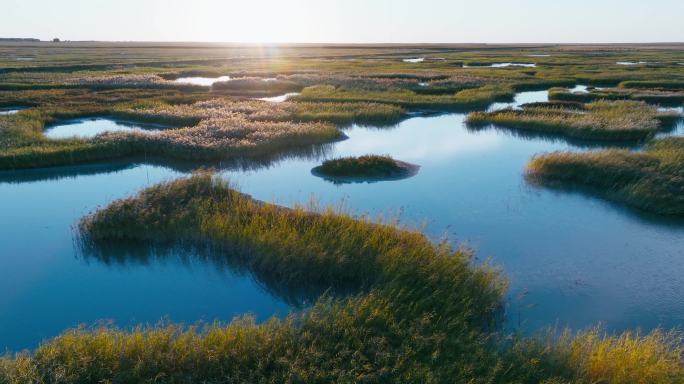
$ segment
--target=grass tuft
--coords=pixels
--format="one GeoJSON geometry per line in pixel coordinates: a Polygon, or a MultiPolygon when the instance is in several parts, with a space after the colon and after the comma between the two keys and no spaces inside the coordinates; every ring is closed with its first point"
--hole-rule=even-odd
{"type": "Polygon", "coordinates": [[[587,189],[607,198],[650,213],[669,216],[684,217],[684,138],[675,137],[653,141],[641,152],[611,149],[584,153],[559,152],[535,156],[528,164],[527,170],[530,180],[546,185],[577,186],[587,189]]]}
{"type": "Polygon", "coordinates": [[[317,167],[312,170],[313,173],[324,177],[341,178],[384,179],[404,178],[415,174],[418,166],[395,160],[388,156],[370,155],[366,155],[358,157],[351,157],[341,158],[324,161],[322,165],[317,167]]]}
{"type": "Polygon", "coordinates": [[[466,122],[472,126],[480,126],[490,124],[496,124],[518,129],[560,134],[574,138],[600,140],[642,140],[653,135],[663,127],[661,119],[665,120],[666,115],[658,113],[657,108],[641,102],[629,101],[599,101],[584,105],[580,110],[574,104],[564,103],[558,103],[538,105],[528,105],[522,110],[507,109],[493,112],[474,112],[469,114],[466,122]]]}

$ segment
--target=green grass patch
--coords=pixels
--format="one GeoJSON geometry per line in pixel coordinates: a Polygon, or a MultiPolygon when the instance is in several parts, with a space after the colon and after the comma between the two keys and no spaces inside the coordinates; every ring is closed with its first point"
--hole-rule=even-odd
{"type": "Polygon", "coordinates": [[[297,92],[301,90],[302,86],[295,82],[286,80],[277,79],[267,80],[260,78],[238,78],[227,81],[214,83],[212,86],[213,91],[234,95],[255,96],[265,96],[278,95],[288,93],[297,92]]]}
{"type": "Polygon", "coordinates": [[[334,180],[351,180],[355,179],[368,180],[381,180],[405,178],[415,175],[418,170],[418,166],[393,159],[389,156],[369,155],[364,155],[366,156],[341,158],[324,161],[322,165],[314,168],[311,172],[315,175],[334,180]]]}
{"type": "Polygon", "coordinates": [[[511,128],[563,135],[567,137],[596,140],[642,140],[652,136],[664,126],[661,118],[668,120],[671,116],[667,114],[659,114],[656,107],[650,106],[642,102],[628,101],[599,101],[584,105],[580,110],[573,104],[561,103],[534,105],[530,105],[521,110],[514,110],[508,109],[491,112],[474,112],[469,114],[466,122],[472,126],[481,126],[489,124],[496,124],[511,128]]]}
{"type": "Polygon", "coordinates": [[[553,153],[537,156],[530,161],[527,168],[530,180],[544,185],[565,187],[572,186],[583,188],[606,198],[653,214],[677,217],[684,217],[684,138],[676,137],[656,140],[648,144],[645,150],[638,152],[622,150],[606,150],[583,153],[553,153]]]}
{"type": "Polygon", "coordinates": [[[671,80],[649,81],[643,81],[625,81],[620,83],[619,87],[623,88],[640,89],[650,89],[673,90],[677,90],[684,91],[684,81],[679,80],[671,80]]]}
{"type": "Polygon", "coordinates": [[[583,102],[589,102],[603,100],[627,100],[642,101],[655,104],[674,105],[678,105],[684,102],[684,92],[664,89],[648,89],[636,87],[630,88],[624,86],[619,88],[594,89],[589,92],[571,92],[565,88],[554,88],[549,91],[549,98],[553,100],[583,102]]]}
{"type": "Polygon", "coordinates": [[[500,85],[489,85],[478,88],[462,90],[451,95],[439,95],[419,94],[407,89],[389,89],[385,91],[376,91],[342,88],[326,85],[306,87],[294,100],[302,101],[331,102],[365,102],[391,104],[397,105],[409,109],[426,109],[449,110],[489,105],[493,101],[511,99],[514,95],[514,91],[510,86],[500,85]]]}

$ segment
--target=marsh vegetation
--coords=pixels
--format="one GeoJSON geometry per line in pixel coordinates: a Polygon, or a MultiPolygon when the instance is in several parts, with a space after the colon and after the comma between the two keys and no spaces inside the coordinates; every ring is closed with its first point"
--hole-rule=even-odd
{"type": "Polygon", "coordinates": [[[651,137],[675,118],[672,114],[658,112],[657,108],[643,102],[625,101],[598,101],[586,104],[567,102],[545,103],[524,105],[522,110],[507,109],[491,112],[473,112],[468,115],[467,122],[473,126],[481,126],[492,124],[519,129],[561,134],[569,137],[596,140],[641,140],[651,137]]]}
{"type": "Polygon", "coordinates": [[[531,160],[528,166],[528,175],[532,180],[545,184],[586,188],[612,200],[623,203],[646,212],[669,216],[684,217],[684,138],[677,137],[656,140],[649,143],[643,151],[605,150],[586,153],[551,153],[538,156],[531,160]]]}
{"type": "Polygon", "coordinates": [[[372,181],[403,179],[414,175],[418,172],[419,166],[396,160],[388,156],[370,155],[363,155],[365,156],[340,158],[327,160],[321,165],[312,169],[312,174],[337,182],[372,181]]]}
{"type": "MultiPolygon", "coordinates": [[[[630,50],[575,46],[519,47],[282,47],[281,53],[266,57],[249,48],[209,48],[174,46],[172,50],[131,48],[111,47],[89,48],[64,44],[60,49],[31,52],[32,61],[14,60],[27,55],[22,47],[0,48],[11,55],[0,55],[0,104],[14,113],[0,116],[0,169],[23,169],[133,158],[140,162],[186,160],[195,165],[276,156],[280,151],[313,149],[340,139],[359,126],[390,127],[419,112],[475,111],[467,119],[474,125],[492,125],[544,133],[547,142],[572,142],[566,138],[600,141],[601,151],[564,151],[536,156],[528,166],[528,180],[548,186],[573,186],[660,216],[682,216],[682,139],[658,139],[637,150],[610,149],[613,139],[639,143],[667,130],[675,115],[660,113],[657,106],[683,105],[682,53],[676,49],[652,47],[630,50]],[[102,132],[92,137],[50,139],[44,131],[63,121],[104,117],[165,126],[157,131],[102,132]],[[519,106],[515,92],[547,90],[552,101],[519,106]],[[492,102],[515,104],[516,109],[490,110],[492,102]],[[293,94],[277,103],[254,99],[293,94]],[[577,84],[589,84],[586,89],[570,89],[577,84]],[[617,61],[649,64],[616,65],[617,61]]],[[[267,382],[414,382],[677,383],[683,381],[681,333],[649,328],[649,332],[568,331],[544,337],[518,335],[502,328],[507,301],[505,277],[466,249],[431,241],[422,233],[331,209],[286,208],[253,200],[207,172],[161,184],[95,212],[80,222],[81,246],[97,257],[113,242],[141,243],[144,250],[175,246],[211,251],[213,259],[244,271],[268,287],[313,295],[314,304],[288,317],[261,322],[248,316],[195,327],[171,324],[117,328],[109,326],[68,330],[33,350],[0,358],[0,382],[267,382]]],[[[478,173],[486,174],[511,158],[483,151],[486,165],[469,167],[453,157],[461,172],[426,176],[445,179],[444,191],[414,190],[438,202],[462,200],[461,189],[479,186],[482,199],[466,200],[483,211],[446,210],[445,217],[474,215],[467,224],[474,227],[481,217],[535,216],[527,202],[535,197],[505,199],[507,216],[484,201],[499,199],[485,193],[492,180],[472,184],[478,173]]],[[[330,162],[327,166],[340,175],[395,173],[398,161],[374,155],[330,162]]],[[[66,169],[4,178],[17,183],[42,177],[67,178],[99,171],[66,169]]],[[[467,137],[464,146],[473,151],[500,146],[501,137],[467,137]]],[[[412,136],[410,156],[424,151],[419,137],[435,134],[435,126],[412,136]]],[[[465,151],[456,139],[430,146],[433,151],[465,151]]],[[[585,244],[568,246],[568,260],[592,244],[589,236],[585,244]]],[[[545,221],[536,216],[525,224],[543,232],[545,221]]],[[[387,128],[385,140],[392,146],[392,131],[387,128]]],[[[436,156],[430,165],[449,162],[436,156]]],[[[265,174],[270,183],[284,180],[265,174]]],[[[526,253],[516,250],[509,261],[526,253]]],[[[529,147],[548,149],[537,141],[529,147]]],[[[516,191],[517,182],[505,186],[516,191]]]]}
{"type": "Polygon", "coordinates": [[[657,330],[647,335],[628,333],[613,338],[596,329],[576,335],[565,333],[559,338],[503,338],[496,332],[506,283],[493,268],[472,266],[470,251],[433,244],[418,232],[354,218],[337,211],[308,212],[300,208],[290,209],[256,202],[210,174],[201,173],[189,178],[154,186],[135,197],[119,201],[84,219],[79,226],[85,246],[94,247],[106,241],[132,240],[160,244],[175,242],[218,248],[228,258],[241,257],[252,269],[266,271],[292,284],[318,283],[332,287],[351,286],[357,292],[345,297],[324,296],[308,310],[281,320],[272,320],[258,325],[248,318],[196,328],[167,325],[124,331],[106,327],[73,330],[43,344],[32,355],[22,354],[0,360],[0,380],[50,382],[58,379],[67,382],[100,381],[231,381],[344,381],[353,380],[387,381],[554,382],[565,383],[607,380],[611,383],[647,382],[676,382],[683,378],[681,334],[657,330]]]}

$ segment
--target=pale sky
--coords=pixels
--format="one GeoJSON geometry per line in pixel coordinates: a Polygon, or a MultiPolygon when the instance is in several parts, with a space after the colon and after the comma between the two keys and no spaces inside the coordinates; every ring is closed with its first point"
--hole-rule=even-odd
{"type": "Polygon", "coordinates": [[[534,43],[557,42],[565,43],[618,42],[684,42],[684,0],[357,0],[86,0],[0,0],[0,37],[33,37],[45,40],[57,37],[66,40],[242,42],[380,43],[534,43]]]}

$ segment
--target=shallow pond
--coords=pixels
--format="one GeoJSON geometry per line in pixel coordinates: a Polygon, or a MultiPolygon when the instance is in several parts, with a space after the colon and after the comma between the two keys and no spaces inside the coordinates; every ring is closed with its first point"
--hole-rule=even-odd
{"type": "MultiPolygon", "coordinates": [[[[223,174],[255,198],[289,206],[308,203],[313,195],[321,205],[343,205],[352,213],[400,219],[406,226],[423,228],[436,241],[446,235],[454,242],[475,248],[479,261],[488,260],[501,267],[511,284],[507,309],[508,327],[531,331],[554,325],[582,328],[603,321],[610,331],[636,327],[676,326],[684,323],[684,224],[646,217],[597,198],[574,192],[540,189],[526,184],[523,175],[525,163],[535,154],[558,150],[582,151],[599,146],[513,132],[492,127],[474,130],[465,127],[463,113],[413,117],[391,128],[353,127],[345,131],[350,139],[327,146],[323,157],[291,157],[251,170],[223,170],[223,174]],[[337,185],[312,175],[310,170],[326,158],[367,154],[384,154],[422,167],[414,178],[386,182],[337,185]]],[[[105,258],[84,255],[75,244],[71,226],[87,212],[160,181],[181,176],[187,172],[159,166],[121,163],[0,173],[0,243],[3,247],[0,257],[0,348],[18,349],[36,346],[42,340],[80,323],[91,324],[100,319],[110,319],[124,327],[166,319],[186,323],[202,320],[229,320],[235,315],[249,311],[262,320],[273,314],[282,316],[292,308],[266,285],[206,257],[192,257],[178,250],[155,256],[132,257],[123,252],[105,258]]],[[[546,100],[546,92],[523,92],[511,103],[501,103],[493,109],[546,100]]]]}
{"type": "Polygon", "coordinates": [[[95,118],[83,118],[63,120],[46,127],[44,133],[46,137],[53,139],[59,139],[76,137],[85,138],[93,137],[104,132],[156,132],[169,127],[163,125],[128,121],[104,117],[97,117],[95,118]]]}
{"type": "Polygon", "coordinates": [[[176,79],[173,81],[179,84],[187,84],[203,86],[209,87],[213,85],[214,83],[219,82],[223,82],[232,80],[230,76],[222,76],[218,77],[184,77],[176,79]]]}

